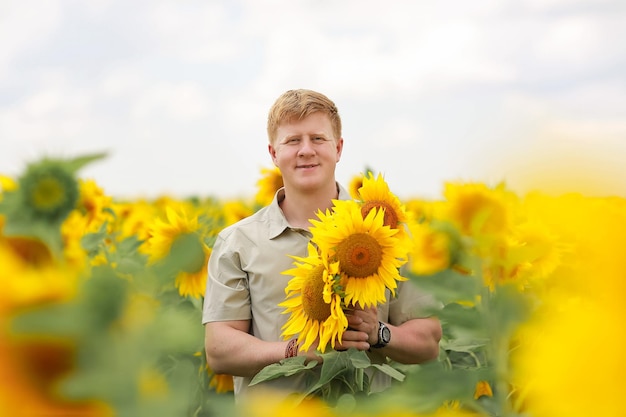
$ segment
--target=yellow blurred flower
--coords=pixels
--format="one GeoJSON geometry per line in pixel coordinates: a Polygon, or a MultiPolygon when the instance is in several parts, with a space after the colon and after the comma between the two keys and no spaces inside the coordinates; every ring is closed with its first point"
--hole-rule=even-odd
{"type": "Polygon", "coordinates": [[[2,197],[2,193],[9,191],[13,191],[17,189],[18,185],[16,181],[12,178],[8,176],[2,175],[0,175],[0,201],[2,197]]]}
{"type": "Polygon", "coordinates": [[[553,231],[539,222],[534,220],[513,226],[510,234],[506,236],[499,252],[494,251],[490,266],[485,269],[484,274],[486,285],[491,287],[508,282],[515,283],[521,291],[538,280],[546,279],[561,265],[564,254],[568,251],[567,246],[553,231]]]}
{"type": "Polygon", "coordinates": [[[261,392],[253,394],[242,406],[241,411],[241,416],[252,417],[266,417],[270,416],[275,417],[340,417],[322,400],[315,397],[307,398],[301,401],[290,397],[285,398],[285,396],[268,389],[261,392]]]}
{"type": "Polygon", "coordinates": [[[203,244],[204,256],[201,269],[194,272],[180,271],[175,279],[175,285],[179,290],[179,294],[184,297],[188,296],[196,298],[204,297],[206,285],[206,279],[208,272],[208,259],[211,257],[212,249],[203,244]]]}
{"type": "Polygon", "coordinates": [[[249,205],[244,202],[240,200],[231,200],[225,202],[222,207],[222,213],[225,219],[224,227],[230,225],[240,220],[253,214],[253,209],[249,205]]]}
{"type": "Polygon", "coordinates": [[[156,218],[160,215],[160,211],[157,206],[143,199],[139,199],[135,201],[125,202],[116,202],[111,206],[116,216],[115,225],[115,229],[119,234],[118,240],[134,237],[142,243],[137,250],[144,254],[148,254],[149,250],[146,243],[150,236],[150,227],[156,218]]]}
{"type": "MultiPolygon", "coordinates": [[[[79,180],[79,197],[75,209],[70,212],[61,225],[61,232],[63,240],[63,249],[64,257],[72,264],[79,268],[85,267],[87,263],[87,254],[82,245],[81,241],[85,234],[98,232],[105,223],[107,224],[107,230],[112,233],[114,225],[114,217],[110,210],[112,209],[112,197],[105,194],[95,181],[91,180],[79,180]]],[[[98,264],[98,260],[97,262],[91,264],[98,264]]]]}
{"type": "Polygon", "coordinates": [[[65,339],[37,337],[23,338],[17,338],[10,334],[7,323],[0,314],[0,379],[2,386],[0,393],[0,412],[2,416],[21,417],[44,416],[105,417],[112,417],[114,413],[109,406],[99,401],[73,401],[59,396],[55,389],[56,383],[69,371],[75,366],[74,361],[75,354],[73,346],[65,339]]]}
{"type": "Polygon", "coordinates": [[[258,191],[255,197],[255,201],[263,206],[268,205],[272,201],[275,194],[283,185],[283,181],[282,174],[277,167],[270,168],[261,168],[261,177],[257,182],[258,191]]]}
{"type": "Polygon", "coordinates": [[[8,237],[0,234],[0,284],[3,289],[0,293],[0,312],[14,310],[18,308],[29,307],[45,303],[70,299],[75,295],[80,271],[54,259],[47,246],[37,239],[22,237],[8,237]]]}
{"type": "Polygon", "coordinates": [[[234,390],[234,383],[232,375],[224,374],[216,374],[209,370],[211,377],[209,386],[214,389],[216,393],[223,394],[235,391],[234,390]]]}
{"type": "Polygon", "coordinates": [[[456,224],[462,234],[478,238],[484,238],[498,236],[508,233],[514,218],[512,207],[516,200],[516,195],[506,190],[504,185],[500,184],[493,188],[481,183],[468,183],[462,184],[446,183],[444,189],[444,195],[446,202],[444,218],[448,219],[456,224]]]}
{"type": "Polygon", "coordinates": [[[80,196],[77,205],[77,210],[87,218],[87,231],[96,231],[103,222],[112,220],[110,213],[106,209],[112,209],[112,197],[105,194],[102,188],[93,180],[85,180],[79,179],[80,196]]]}
{"type": "Polygon", "coordinates": [[[204,295],[208,262],[211,251],[204,239],[207,233],[202,223],[198,222],[198,214],[195,208],[188,205],[179,204],[172,207],[165,207],[166,220],[157,219],[150,229],[150,237],[147,243],[151,262],[156,262],[170,256],[181,258],[180,268],[175,278],[175,284],[182,296],[188,296],[199,298],[204,295]]]}
{"type": "Polygon", "coordinates": [[[138,375],[138,392],[142,398],[154,398],[161,399],[168,396],[169,391],[168,383],[164,375],[156,369],[152,368],[143,368],[138,375]]]}
{"type": "Polygon", "coordinates": [[[123,311],[117,323],[117,326],[126,333],[130,333],[140,330],[153,322],[158,313],[161,303],[159,300],[149,295],[136,292],[132,292],[127,299],[124,306],[123,311]]]}
{"type": "Polygon", "coordinates": [[[612,199],[599,199],[585,198],[579,195],[566,195],[558,198],[536,197],[535,203],[541,200],[544,204],[533,204],[534,216],[549,224],[563,236],[567,236],[572,252],[566,256],[568,264],[558,268],[546,285],[547,289],[539,293],[541,306],[532,319],[520,329],[521,346],[513,356],[516,375],[516,384],[520,389],[517,398],[517,408],[534,417],[568,416],[572,417],[596,415],[603,416],[623,415],[623,379],[626,372],[626,358],[621,353],[626,351],[626,334],[622,331],[626,308],[623,297],[626,292],[626,282],[624,278],[623,251],[626,246],[626,212],[624,204],[612,199]]]}
{"type": "Polygon", "coordinates": [[[460,248],[459,239],[451,226],[445,228],[443,223],[436,223],[441,226],[436,226],[431,222],[410,224],[409,228],[413,245],[410,255],[409,270],[416,275],[431,275],[445,270],[453,266],[454,261],[460,248]]]}
{"type": "Polygon", "coordinates": [[[486,381],[479,381],[476,385],[475,389],[474,398],[475,399],[477,399],[483,396],[493,397],[493,392],[490,384],[486,381]]]}

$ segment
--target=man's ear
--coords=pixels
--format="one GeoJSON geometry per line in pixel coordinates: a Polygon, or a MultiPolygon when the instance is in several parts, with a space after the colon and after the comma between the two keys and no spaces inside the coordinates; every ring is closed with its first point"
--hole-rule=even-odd
{"type": "Polygon", "coordinates": [[[339,162],[340,160],[343,148],[343,142],[344,142],[343,138],[339,138],[336,145],[337,154],[336,158],[336,162],[339,162]]]}
{"type": "Polygon", "coordinates": [[[268,151],[270,155],[275,166],[279,166],[277,165],[276,156],[276,151],[272,144],[268,144],[268,151]]]}

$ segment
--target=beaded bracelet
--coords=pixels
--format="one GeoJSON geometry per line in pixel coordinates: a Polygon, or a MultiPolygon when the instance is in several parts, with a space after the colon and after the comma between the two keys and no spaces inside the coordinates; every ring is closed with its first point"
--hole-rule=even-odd
{"type": "Polygon", "coordinates": [[[285,358],[289,358],[297,356],[298,352],[298,346],[297,339],[291,339],[288,343],[285,350],[285,358]]]}

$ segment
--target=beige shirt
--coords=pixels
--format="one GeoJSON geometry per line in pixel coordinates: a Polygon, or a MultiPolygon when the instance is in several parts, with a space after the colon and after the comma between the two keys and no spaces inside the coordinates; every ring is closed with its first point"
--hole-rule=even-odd
{"type": "MultiPolygon", "coordinates": [[[[289,317],[278,304],[285,300],[285,288],[292,277],[281,273],[292,268],[294,260],[289,255],[306,256],[308,242],[312,236],[308,229],[294,228],[289,225],[279,205],[284,196],[284,189],[280,189],[271,204],[252,215],[222,230],[219,234],[213,248],[210,260],[202,320],[203,324],[216,321],[251,320],[250,333],[261,340],[270,341],[281,341],[282,327],[289,317]]],[[[387,303],[378,306],[379,320],[398,325],[412,318],[423,317],[418,309],[422,302],[430,304],[430,297],[420,293],[411,283],[399,283],[395,298],[391,299],[387,289],[387,303]]],[[[283,378],[248,387],[251,378],[234,377],[236,399],[240,400],[246,392],[268,388],[284,389],[288,392],[304,391],[305,386],[300,375],[283,378]]],[[[371,391],[380,391],[389,385],[391,379],[386,375],[380,373],[372,379],[371,391]]],[[[339,199],[347,200],[351,198],[348,192],[338,184],[339,199]]],[[[372,353],[372,361],[384,360],[372,353]]]]}

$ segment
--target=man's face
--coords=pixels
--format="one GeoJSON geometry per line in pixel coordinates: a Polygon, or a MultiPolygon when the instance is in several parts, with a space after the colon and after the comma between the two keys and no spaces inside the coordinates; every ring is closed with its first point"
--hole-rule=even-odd
{"type": "Polygon", "coordinates": [[[297,120],[282,124],[278,127],[276,137],[273,143],[269,145],[269,151],[274,163],[281,171],[285,186],[304,191],[313,191],[335,182],[335,167],[340,158],[344,139],[334,137],[332,127],[328,116],[318,111],[301,120],[297,120]]]}

